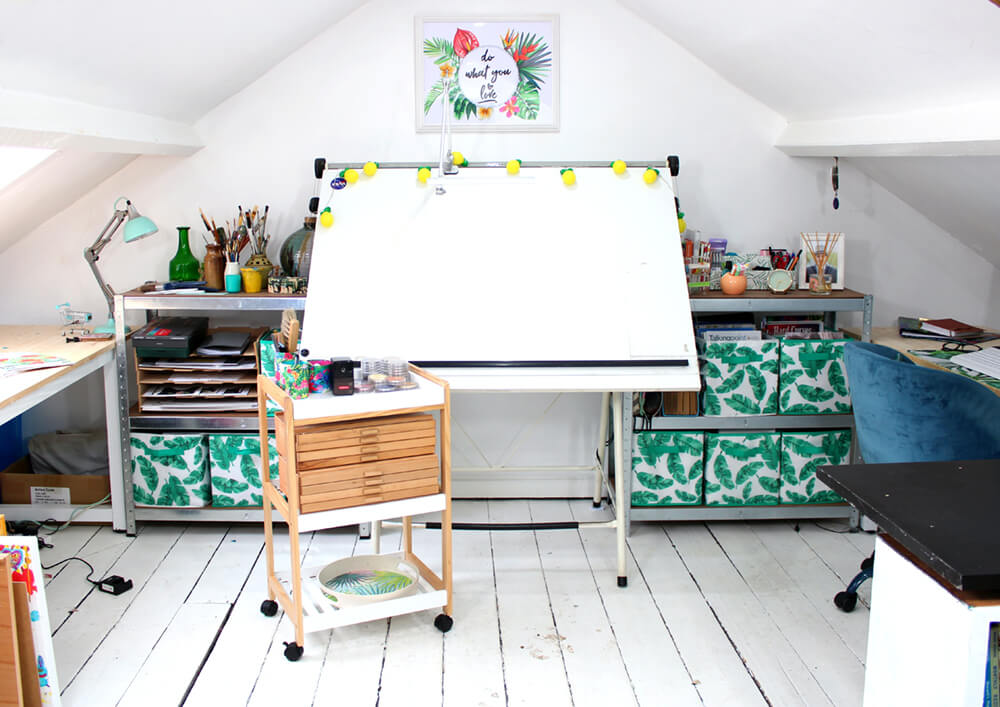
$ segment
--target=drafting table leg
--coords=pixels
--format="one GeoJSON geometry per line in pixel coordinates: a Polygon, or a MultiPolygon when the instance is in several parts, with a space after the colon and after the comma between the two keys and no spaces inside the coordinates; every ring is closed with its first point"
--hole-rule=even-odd
{"type": "Polygon", "coordinates": [[[607,440],[610,399],[611,394],[608,392],[602,393],[601,411],[598,435],[597,458],[597,466],[595,474],[595,483],[593,499],[593,507],[598,509],[601,505],[603,493],[603,482],[606,471],[605,465],[606,453],[605,447],[607,440]]]}
{"type": "Polygon", "coordinates": [[[373,554],[380,554],[381,529],[381,520],[375,520],[370,523],[370,537],[372,542],[373,554]]]}
{"type": "Polygon", "coordinates": [[[618,574],[617,580],[619,588],[627,586],[626,557],[625,504],[627,500],[624,496],[625,485],[624,480],[625,458],[623,440],[624,413],[623,392],[614,392],[612,401],[614,433],[615,507],[616,519],[615,523],[617,544],[618,574]]]}
{"type": "Polygon", "coordinates": [[[115,357],[111,354],[103,368],[103,373],[105,408],[107,425],[106,434],[108,453],[112,514],[112,526],[115,531],[126,531],[126,515],[124,501],[125,496],[124,485],[124,468],[122,464],[122,430],[118,396],[118,383],[115,357]]]}

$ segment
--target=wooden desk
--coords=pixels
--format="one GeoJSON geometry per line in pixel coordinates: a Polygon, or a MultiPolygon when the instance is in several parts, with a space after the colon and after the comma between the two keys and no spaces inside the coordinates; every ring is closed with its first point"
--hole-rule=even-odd
{"type": "MultiPolygon", "coordinates": [[[[111,522],[116,530],[125,530],[120,416],[118,410],[118,380],[115,365],[114,340],[66,343],[60,325],[0,325],[0,351],[37,353],[59,356],[72,362],[68,366],[20,373],[0,378],[0,424],[5,423],[92,373],[103,369],[112,504],[110,509],[105,505],[78,514],[77,520],[97,522],[111,522]]],[[[65,505],[36,505],[0,506],[9,520],[40,520],[49,518],[65,522],[77,507],[65,505]]]]}
{"type": "Polygon", "coordinates": [[[816,476],[878,523],[883,532],[876,544],[864,696],[866,705],[982,705],[990,622],[1000,622],[1000,536],[995,531],[995,500],[1000,492],[1000,460],[967,461],[820,467],[816,476]]]}
{"type": "MultiPolygon", "coordinates": [[[[944,344],[941,340],[901,337],[898,333],[898,329],[894,327],[878,327],[871,330],[872,343],[888,346],[900,352],[919,365],[940,370],[953,372],[946,367],[937,365],[932,361],[909,354],[908,350],[940,350],[944,344]]],[[[980,347],[1000,346],[1000,338],[984,342],[976,342],[980,347]]],[[[860,331],[848,328],[843,331],[853,338],[860,338],[860,331]]],[[[1000,395],[1000,389],[987,385],[987,388],[1000,395]]]]}

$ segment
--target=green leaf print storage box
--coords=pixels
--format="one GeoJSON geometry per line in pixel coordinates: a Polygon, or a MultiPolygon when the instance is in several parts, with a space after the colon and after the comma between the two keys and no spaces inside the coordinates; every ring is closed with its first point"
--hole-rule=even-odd
{"type": "Polygon", "coordinates": [[[777,392],[779,360],[779,342],[774,340],[710,343],[704,346],[699,357],[704,388],[702,399],[703,414],[709,416],[728,416],[776,414],[778,402],[777,392]]]}
{"type": "MultiPolygon", "coordinates": [[[[212,507],[261,506],[263,502],[262,489],[262,481],[260,473],[262,463],[259,436],[248,434],[230,435],[214,434],[208,436],[209,464],[212,492],[212,507]]],[[[269,437],[269,461],[271,478],[278,479],[278,456],[272,433],[269,437]]]]}
{"type": "Polygon", "coordinates": [[[687,432],[641,431],[633,434],[632,479],[631,506],[658,506],[693,505],[702,503],[703,450],[704,436],[703,432],[687,432]]]}
{"type": "Polygon", "coordinates": [[[146,506],[201,507],[209,505],[211,498],[207,460],[207,443],[204,435],[176,435],[133,433],[131,437],[132,469],[135,505],[146,506]]]}
{"type": "Polygon", "coordinates": [[[779,381],[779,414],[819,414],[848,413],[852,410],[843,359],[844,349],[847,339],[820,340],[781,338],[779,381]]]}
{"type": "Polygon", "coordinates": [[[706,505],[715,506],[767,505],[779,504],[780,433],[774,432],[756,433],[705,433],[705,443],[704,492],[706,505]]]}
{"type": "Polygon", "coordinates": [[[851,445],[851,429],[808,432],[782,432],[781,467],[781,504],[828,503],[842,502],[842,498],[822,482],[815,478],[816,467],[848,463],[851,445]]]}

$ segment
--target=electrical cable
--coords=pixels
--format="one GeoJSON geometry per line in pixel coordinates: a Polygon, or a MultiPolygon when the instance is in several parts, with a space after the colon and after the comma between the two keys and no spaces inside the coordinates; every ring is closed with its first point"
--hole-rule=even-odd
{"type": "Polygon", "coordinates": [[[95,571],[94,567],[87,561],[79,557],[73,556],[47,566],[43,564],[40,566],[45,570],[49,570],[71,561],[75,560],[84,563],[90,570],[90,571],[85,579],[92,584],[99,587],[101,583],[92,579],[91,578],[95,571]]]}

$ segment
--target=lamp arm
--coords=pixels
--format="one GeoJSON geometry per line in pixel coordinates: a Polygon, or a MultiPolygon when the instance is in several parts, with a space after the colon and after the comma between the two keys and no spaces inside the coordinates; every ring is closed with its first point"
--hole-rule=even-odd
{"type": "Polygon", "coordinates": [[[116,210],[114,214],[104,228],[101,233],[92,245],[84,250],[84,256],[95,277],[108,304],[109,319],[113,319],[113,303],[114,291],[104,280],[96,264],[99,259],[100,252],[109,244],[116,231],[127,216],[127,210],[116,210]]]}

